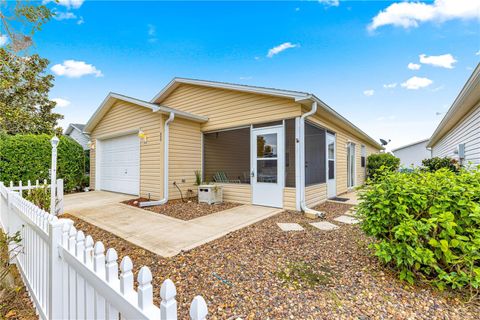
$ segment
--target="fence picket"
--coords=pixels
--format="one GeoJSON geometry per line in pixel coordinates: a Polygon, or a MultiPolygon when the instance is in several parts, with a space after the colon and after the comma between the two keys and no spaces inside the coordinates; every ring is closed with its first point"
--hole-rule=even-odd
{"type": "MultiPolygon", "coordinates": [[[[105,248],[102,242],[99,241],[95,243],[94,250],[94,270],[96,273],[102,280],[105,279],[105,273],[106,261],[104,253],[105,252],[105,248]]],[[[104,298],[97,292],[95,292],[95,319],[106,319],[106,303],[104,298]]]]}
{"type": "MultiPolygon", "coordinates": [[[[137,277],[138,287],[135,291],[132,260],[126,255],[118,265],[118,255],[114,248],[109,248],[106,253],[102,241],[94,242],[92,237],[75,228],[71,219],[59,219],[55,216],[44,211],[22,197],[22,192],[42,186],[37,179],[34,186],[30,180],[24,185],[21,181],[16,188],[11,180],[9,189],[0,181],[0,226],[4,232],[13,233],[20,231],[21,239],[20,254],[10,254],[11,262],[16,264],[39,318],[47,320],[54,319],[131,319],[177,320],[176,287],[170,279],[163,281],[160,292],[161,302],[159,308],[153,304],[152,274],[148,267],[142,266],[137,277]]],[[[189,311],[192,320],[204,320],[208,314],[206,302],[198,295],[192,302],[189,311]]],[[[14,249],[11,243],[8,249],[14,249]]],[[[48,182],[44,181],[43,186],[48,182]]]]}

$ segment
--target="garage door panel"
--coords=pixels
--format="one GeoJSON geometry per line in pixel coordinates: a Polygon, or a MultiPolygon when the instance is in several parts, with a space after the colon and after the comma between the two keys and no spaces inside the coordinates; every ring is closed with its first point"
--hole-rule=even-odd
{"type": "Polygon", "coordinates": [[[104,140],[101,142],[100,173],[100,188],[104,190],[130,194],[139,195],[139,190],[140,176],[139,172],[140,162],[140,147],[139,138],[136,134],[104,140]]]}

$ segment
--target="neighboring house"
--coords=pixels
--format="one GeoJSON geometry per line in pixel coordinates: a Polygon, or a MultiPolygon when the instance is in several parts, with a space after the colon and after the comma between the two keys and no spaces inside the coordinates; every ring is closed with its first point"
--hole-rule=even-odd
{"type": "Polygon", "coordinates": [[[89,150],[88,143],[90,139],[90,138],[87,133],[86,135],[83,131],[85,126],[84,124],[69,124],[68,128],[65,131],[64,135],[65,135],[70,137],[77,142],[82,146],[84,150],[89,150]]]}
{"type": "Polygon", "coordinates": [[[412,167],[417,167],[422,166],[422,160],[426,159],[431,158],[431,151],[427,147],[429,139],[425,139],[414,143],[397,148],[392,150],[392,152],[396,157],[400,159],[400,166],[408,168],[412,167]]]}
{"type": "Polygon", "coordinates": [[[204,180],[209,181],[222,177],[219,182],[224,187],[224,201],[280,207],[288,209],[302,209],[313,206],[363,183],[365,179],[365,157],[382,149],[379,144],[312,94],[300,92],[198,80],[175,78],[149,102],[113,93],[108,95],[87,123],[84,131],[90,134],[92,142],[91,153],[91,187],[97,190],[109,190],[163,201],[180,198],[179,188],[184,195],[190,190],[196,193],[195,170],[201,170],[204,180]]]}
{"type": "Polygon", "coordinates": [[[466,83],[443,119],[433,134],[429,141],[427,146],[432,149],[432,157],[450,157],[459,160],[465,165],[471,163],[476,165],[480,165],[480,65],[479,63],[466,83]]]}

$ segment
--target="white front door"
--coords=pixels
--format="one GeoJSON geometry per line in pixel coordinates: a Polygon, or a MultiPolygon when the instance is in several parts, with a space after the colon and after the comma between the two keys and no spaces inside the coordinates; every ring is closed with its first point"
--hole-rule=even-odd
{"type": "Polygon", "coordinates": [[[328,198],[332,198],[336,196],[336,142],[335,135],[327,132],[326,137],[326,156],[327,160],[326,167],[327,173],[326,171],[327,181],[327,192],[328,198]]]}
{"type": "Polygon", "coordinates": [[[140,183],[140,140],[136,134],[133,134],[109,139],[101,140],[97,150],[99,157],[99,189],[109,191],[135,195],[139,195],[140,183]]]}
{"type": "Polygon", "coordinates": [[[272,127],[252,129],[251,140],[251,164],[252,204],[283,208],[284,171],[285,169],[284,160],[284,129],[282,125],[277,127],[272,127]]]}

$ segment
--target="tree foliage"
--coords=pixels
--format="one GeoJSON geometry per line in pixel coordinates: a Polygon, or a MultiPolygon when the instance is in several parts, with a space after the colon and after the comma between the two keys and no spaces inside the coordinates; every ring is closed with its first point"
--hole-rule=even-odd
{"type": "Polygon", "coordinates": [[[447,157],[435,157],[431,158],[422,160],[422,164],[425,169],[432,172],[445,168],[449,170],[454,172],[458,172],[460,168],[460,165],[458,161],[454,159],[447,157]]]}
{"type": "Polygon", "coordinates": [[[37,134],[52,134],[55,130],[58,120],[63,118],[63,116],[52,111],[56,104],[55,102],[50,100],[48,96],[49,91],[53,86],[54,77],[44,72],[50,62],[36,54],[26,57],[21,57],[11,53],[4,48],[0,48],[0,130],[9,134],[24,134],[28,133],[37,134]]]}
{"type": "Polygon", "coordinates": [[[361,201],[356,212],[363,217],[362,229],[369,235],[379,240],[374,246],[376,256],[383,262],[390,265],[398,270],[400,278],[412,283],[419,279],[431,282],[441,289],[448,287],[455,289],[467,288],[478,292],[480,285],[480,168],[472,170],[460,170],[459,174],[444,168],[434,172],[416,169],[409,173],[394,172],[385,175],[380,179],[364,188],[360,196],[361,201]]]}
{"type": "Polygon", "coordinates": [[[36,1],[32,2],[27,0],[18,1],[0,0],[0,21],[9,39],[8,49],[10,49],[14,52],[20,52],[30,47],[33,43],[32,39],[35,32],[41,30],[42,26],[49,21],[50,21],[54,14],[45,4],[40,4],[36,1]]]}

